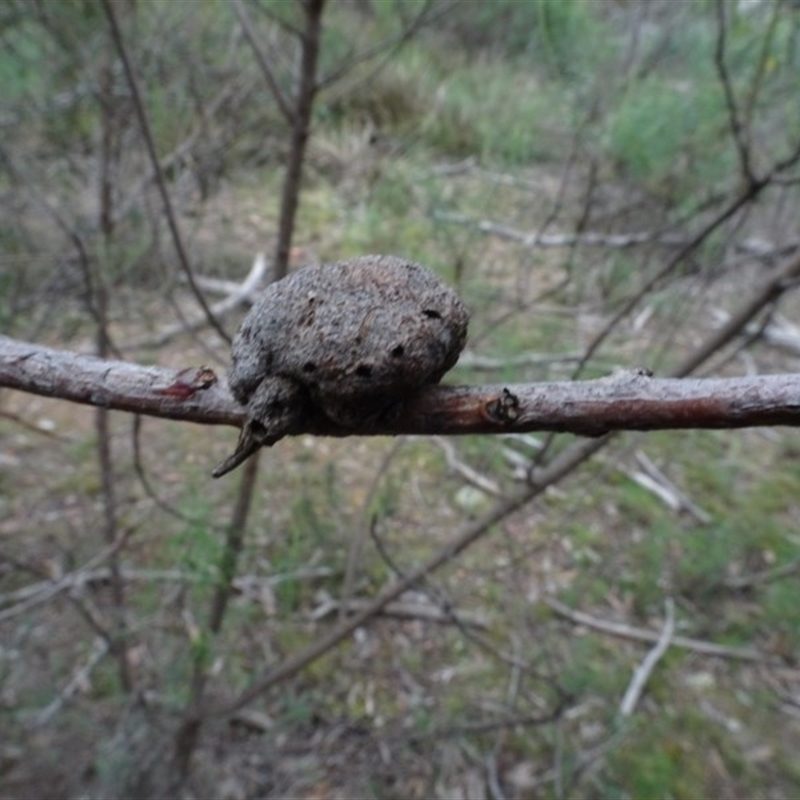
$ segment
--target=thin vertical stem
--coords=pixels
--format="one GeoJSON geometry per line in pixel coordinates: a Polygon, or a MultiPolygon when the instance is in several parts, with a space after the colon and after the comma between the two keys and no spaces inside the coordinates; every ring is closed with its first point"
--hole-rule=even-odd
{"type": "MultiPolygon", "coordinates": [[[[286,276],[298,204],[304,156],[309,135],[311,115],[316,88],[316,69],[321,29],[321,18],[325,0],[305,0],[306,22],[302,37],[302,51],[297,95],[291,112],[293,120],[292,143],[284,179],[278,237],[274,259],[273,280],[286,276]]],[[[233,590],[233,583],[244,542],[244,537],[255,488],[260,454],[256,453],[245,463],[231,520],[219,564],[218,582],[211,603],[206,631],[213,637],[222,630],[226,613],[233,590]]],[[[191,759],[198,742],[203,723],[203,702],[208,676],[208,649],[201,645],[197,649],[194,659],[190,699],[183,722],[176,735],[174,754],[178,786],[188,778],[191,767],[191,759]]]]}
{"type": "Polygon", "coordinates": [[[273,267],[275,280],[285,277],[288,269],[289,256],[294,230],[299,198],[303,164],[307,144],[310,133],[310,124],[313,104],[317,89],[316,75],[321,29],[321,21],[325,0],[306,0],[303,4],[305,12],[305,24],[302,37],[301,65],[295,104],[290,154],[283,187],[278,234],[273,267]]]}
{"type": "MultiPolygon", "coordinates": [[[[106,253],[113,235],[113,195],[111,172],[116,150],[114,143],[118,136],[116,115],[114,110],[112,86],[113,81],[110,64],[107,60],[101,69],[100,82],[101,143],[100,154],[99,216],[106,253]]],[[[109,421],[110,412],[106,408],[98,407],[95,413],[95,427],[103,506],[103,537],[109,548],[118,539],[117,507],[114,477],[114,462],[109,421]]],[[[109,557],[110,583],[114,617],[109,645],[112,654],[116,657],[120,681],[125,691],[132,691],[133,681],[127,656],[126,612],[124,579],[121,573],[118,551],[114,550],[109,557]]],[[[108,286],[98,267],[87,259],[86,265],[87,293],[94,308],[96,325],[96,349],[98,357],[107,358],[112,348],[108,330],[108,286]]]]}

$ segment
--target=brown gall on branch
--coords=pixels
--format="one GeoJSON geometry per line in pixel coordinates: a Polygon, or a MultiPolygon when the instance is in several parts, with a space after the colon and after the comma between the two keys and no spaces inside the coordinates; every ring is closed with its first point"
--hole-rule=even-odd
{"type": "MultiPolygon", "coordinates": [[[[420,389],[384,416],[362,429],[348,429],[315,412],[291,433],[337,436],[360,435],[453,435],[545,431],[569,432],[580,436],[599,436],[614,430],[727,429],[777,425],[800,426],[800,374],[708,379],[661,379],[636,370],[597,380],[527,384],[460,386],[433,385],[420,389]]],[[[0,386],[88,405],[208,425],[221,424],[242,427],[246,413],[210,369],[201,367],[179,370],[106,360],[17,341],[0,335],[0,386]]]]}
{"type": "Polygon", "coordinates": [[[308,427],[308,420],[318,415],[351,432],[363,430],[382,419],[422,386],[434,384],[456,363],[467,338],[468,311],[454,291],[427,268],[397,256],[369,255],[335,263],[309,265],[268,286],[245,316],[234,339],[228,384],[235,398],[247,408],[248,418],[234,452],[212,473],[216,478],[235,468],[257,450],[308,427]]]}

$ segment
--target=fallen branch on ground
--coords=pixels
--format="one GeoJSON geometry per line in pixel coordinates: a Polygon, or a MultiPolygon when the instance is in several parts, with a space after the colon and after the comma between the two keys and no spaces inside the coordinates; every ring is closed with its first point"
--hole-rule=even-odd
{"type": "MultiPolygon", "coordinates": [[[[658,632],[597,618],[571,608],[552,597],[544,597],[541,601],[557,614],[576,624],[618,637],[641,641],[658,643],[663,634],[658,632]]],[[[772,660],[770,656],[751,648],[722,645],[681,636],[672,636],[669,641],[670,645],[702,654],[711,656],[758,662],[768,662],[772,660]]]]}
{"type": "Polygon", "coordinates": [[[630,716],[633,712],[648,680],[653,670],[668,648],[674,634],[675,621],[674,616],[674,602],[670,596],[665,602],[666,615],[664,627],[656,644],[648,653],[644,660],[636,667],[631,681],[626,691],[620,706],[620,712],[622,716],[630,716]]]}

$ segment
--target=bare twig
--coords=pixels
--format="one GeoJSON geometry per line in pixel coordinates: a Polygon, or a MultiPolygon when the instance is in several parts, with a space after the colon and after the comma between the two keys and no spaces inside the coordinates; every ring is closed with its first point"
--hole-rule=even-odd
{"type": "Polygon", "coordinates": [[[359,516],[360,523],[350,540],[347,554],[345,570],[339,601],[340,621],[348,612],[350,599],[353,593],[357,571],[360,564],[363,547],[374,524],[374,514],[372,506],[382,479],[388,470],[392,462],[403,445],[407,440],[401,437],[394,441],[382,461],[380,466],[373,477],[359,516]]]}
{"type": "Polygon", "coordinates": [[[262,74],[264,77],[270,92],[284,117],[289,124],[293,126],[297,124],[296,109],[292,108],[270,67],[268,59],[254,30],[242,0],[230,0],[230,4],[245,37],[252,50],[262,74]]]}
{"type": "Polygon", "coordinates": [[[743,124],[751,127],[753,119],[753,114],[762,86],[764,78],[770,71],[770,55],[775,38],[775,34],[784,11],[783,3],[777,2],[771,5],[769,22],[765,33],[760,34],[761,44],[755,70],[744,105],[742,114],[743,124]]]}
{"type": "Polygon", "coordinates": [[[301,41],[301,55],[296,96],[293,106],[293,118],[290,151],[283,184],[278,233],[273,263],[274,279],[278,280],[285,276],[288,268],[289,257],[300,193],[300,184],[306,148],[310,134],[311,118],[314,100],[317,90],[317,62],[319,53],[322,16],[326,0],[303,0],[305,24],[301,41]]]}
{"type": "MultiPolygon", "coordinates": [[[[70,589],[81,581],[81,576],[88,574],[101,563],[110,558],[121,549],[127,540],[129,534],[127,530],[122,532],[116,540],[91,558],[79,569],[62,577],[55,581],[37,584],[37,590],[32,594],[23,595],[17,604],[0,611],[0,622],[5,621],[48,601],[64,590],[70,589]]],[[[8,596],[12,600],[16,598],[15,592],[8,596]]]]}
{"type": "MultiPolygon", "coordinates": [[[[267,262],[264,254],[257,254],[250,271],[240,285],[229,282],[224,282],[229,293],[225,298],[210,306],[211,313],[217,318],[224,316],[246,302],[252,302],[257,290],[261,284],[267,271],[267,262]]],[[[176,323],[165,325],[154,334],[131,340],[124,345],[126,350],[148,347],[161,347],[173,338],[202,327],[207,324],[207,317],[202,314],[191,317],[187,317],[176,323]]],[[[210,280],[198,277],[195,282],[199,286],[210,280]]],[[[210,283],[215,291],[220,283],[210,283]]]]}
{"type": "Polygon", "coordinates": [[[676,511],[686,511],[690,514],[701,524],[709,524],[713,519],[711,515],[700,507],[674,485],[667,477],[652,461],[645,453],[640,450],[635,453],[635,457],[643,471],[633,471],[625,473],[641,486],[657,495],[670,508],[676,511]]]}
{"type": "MultiPolygon", "coordinates": [[[[208,120],[215,115],[226,102],[236,95],[236,81],[232,80],[224,86],[202,111],[202,119],[174,149],[159,159],[159,166],[162,172],[166,172],[192,152],[192,149],[207,129],[208,120]]],[[[124,199],[116,205],[112,220],[115,224],[122,220],[136,204],[144,191],[156,178],[155,168],[151,165],[148,173],[140,177],[128,190],[124,199]]],[[[239,103],[243,101],[254,83],[254,79],[250,79],[244,87],[238,90],[242,97],[238,98],[239,103]]]]}
{"type": "MultiPolygon", "coordinates": [[[[410,22],[405,25],[397,34],[387,38],[364,50],[351,56],[339,64],[326,75],[321,77],[318,82],[318,88],[322,91],[340,80],[357,65],[373,59],[380,54],[384,56],[382,63],[373,69],[368,77],[373,77],[382,67],[423,25],[427,24],[449,12],[453,2],[442,4],[437,8],[433,8],[433,0],[425,0],[424,5],[410,22]]],[[[346,88],[351,91],[355,88],[351,85],[346,88]]]]}
{"type": "Polygon", "coordinates": [[[79,692],[85,690],[91,673],[109,651],[109,644],[102,638],[98,637],[94,642],[91,653],[84,664],[74,673],[72,677],[55,698],[46,706],[36,713],[32,721],[32,727],[37,728],[45,726],[71,698],[79,692]]]}
{"type": "MultiPolygon", "coordinates": [[[[84,587],[107,582],[111,576],[108,568],[91,569],[85,566],[80,569],[67,574],[55,581],[40,581],[0,595],[0,605],[30,601],[33,605],[48,601],[58,594],[65,591],[78,591],[84,587]]],[[[233,582],[234,589],[244,595],[257,595],[262,588],[276,586],[289,581],[313,580],[321,578],[328,578],[335,573],[331,567],[307,567],[289,571],[262,576],[256,575],[244,575],[236,577],[233,582]]],[[[135,582],[161,582],[181,584],[204,583],[208,580],[205,576],[176,569],[139,569],[122,567],[121,574],[126,583],[135,582]]],[[[29,609],[31,604],[24,607],[8,609],[16,614],[29,609]]]]}
{"type": "Polygon", "coordinates": [[[782,266],[772,271],[764,281],[743,304],[738,310],[732,313],[728,321],[704,342],[703,346],[697,349],[682,365],[685,373],[692,372],[712,355],[738,336],[760,312],[774,302],[795,283],[800,275],[800,255],[795,255],[782,266]]]}
{"type": "MultiPolygon", "coordinates": [[[[800,374],[764,375],[743,378],[671,379],[652,378],[635,370],[597,380],[467,386],[432,386],[423,388],[401,403],[391,418],[359,430],[345,429],[318,413],[308,417],[305,432],[319,435],[492,434],[555,430],[596,437],[609,431],[704,428],[717,429],[773,425],[800,425],[800,374]]],[[[203,367],[179,370],[106,360],[21,342],[0,336],[0,386],[80,403],[153,416],[209,424],[241,425],[246,413],[210,369],[203,367]]]]}
{"type": "Polygon", "coordinates": [[[482,517],[465,525],[441,548],[427,560],[399,579],[387,585],[364,610],[343,621],[322,635],[305,648],[293,654],[255,678],[251,686],[229,701],[211,709],[207,713],[217,715],[227,715],[243,707],[266,690],[299,671],[341,642],[355,630],[377,614],[387,605],[428,575],[452,560],[485,534],[492,526],[529,502],[548,486],[564,477],[603,446],[605,439],[581,442],[558,455],[539,475],[537,483],[526,485],[499,502],[482,517]]]}
{"type": "Polygon", "coordinates": [[[669,596],[665,601],[665,620],[663,628],[655,646],[650,650],[644,660],[635,669],[630,683],[626,691],[620,706],[620,712],[622,716],[630,716],[633,712],[643,691],[648,679],[656,665],[668,648],[673,638],[675,625],[674,616],[674,600],[669,596]]]}
{"type": "Polygon", "coordinates": [[[195,280],[182,240],[167,188],[162,168],[156,150],[149,122],[139,90],[138,84],[116,16],[111,0],[102,0],[102,6],[108,22],[112,38],[117,49],[130,90],[134,106],[163,205],[166,218],[180,266],[186,277],[193,293],[204,313],[209,324],[227,344],[231,341],[230,337],[221,326],[209,307],[195,280]]]}
{"type": "Polygon", "coordinates": [[[455,447],[447,440],[439,436],[434,436],[433,441],[444,453],[448,468],[460,475],[465,481],[486,493],[498,497],[502,496],[503,492],[499,484],[487,476],[480,473],[458,458],[455,447]]]}
{"type": "MultiPolygon", "coordinates": [[[[380,615],[409,619],[416,619],[444,624],[457,622],[461,625],[470,626],[486,629],[490,625],[488,616],[479,612],[461,611],[445,611],[431,603],[410,602],[401,600],[387,604],[381,611],[380,615]]],[[[349,613],[361,611],[371,605],[372,600],[363,600],[356,598],[351,598],[345,604],[333,599],[325,601],[311,612],[310,617],[313,621],[318,621],[338,611],[342,620],[349,613]]]]}
{"type": "Polygon", "coordinates": [[[717,24],[717,35],[715,51],[715,64],[721,85],[722,84],[731,132],[738,152],[740,169],[743,179],[748,185],[752,185],[756,180],[752,170],[749,136],[740,118],[730,76],[726,62],[726,35],[725,0],[716,0],[717,24]]]}
{"type": "Polygon", "coordinates": [[[74,402],[167,418],[201,421],[207,424],[241,424],[243,412],[212,370],[205,367],[177,370],[158,367],[144,367],[120,361],[114,361],[27,344],[0,336],[0,385],[46,396],[56,397],[74,402]]]}
{"type": "Polygon", "coordinates": [[[49,420],[42,420],[35,423],[27,420],[18,414],[0,409],[0,418],[5,419],[31,432],[65,443],[71,441],[69,437],[58,434],[55,430],[55,424],[49,420]]]}
{"type": "MultiPolygon", "coordinates": [[[[656,643],[663,634],[621,623],[617,623],[591,616],[582,612],[574,610],[552,597],[544,597],[541,601],[559,615],[575,623],[616,637],[656,643]]],[[[674,636],[670,641],[671,645],[706,655],[744,661],[769,662],[770,658],[756,649],[722,645],[681,636],[674,636]]]]}
{"type": "Polygon", "coordinates": [[[686,237],[657,231],[635,232],[619,234],[613,234],[593,232],[559,233],[524,232],[503,224],[484,219],[473,219],[463,214],[447,212],[435,212],[434,219],[441,222],[464,225],[484,233],[519,242],[525,247],[536,248],[596,247],[627,248],[652,243],[673,247],[683,246],[687,242],[686,237]]]}
{"type": "MultiPolygon", "coordinates": [[[[768,180],[749,183],[742,192],[730,202],[708,222],[659,269],[645,281],[638,291],[626,300],[604,327],[593,339],[586,348],[583,360],[575,372],[575,377],[579,374],[612,332],[639,304],[645,298],[663,281],[676,270],[678,266],[721,226],[754,201],[769,184],[768,180]]],[[[707,354],[701,360],[706,360],[707,354]]]]}
{"type": "MultiPolygon", "coordinates": [[[[251,458],[245,464],[241,476],[230,524],[227,529],[224,544],[218,566],[218,580],[211,602],[205,630],[212,635],[220,634],[227,608],[234,591],[233,584],[240,554],[244,544],[244,538],[258,470],[259,458],[251,458]]],[[[193,654],[191,686],[184,720],[175,736],[174,757],[179,783],[189,775],[192,756],[197,744],[203,722],[202,708],[205,689],[209,675],[207,654],[203,648],[197,648],[193,654]]]]}

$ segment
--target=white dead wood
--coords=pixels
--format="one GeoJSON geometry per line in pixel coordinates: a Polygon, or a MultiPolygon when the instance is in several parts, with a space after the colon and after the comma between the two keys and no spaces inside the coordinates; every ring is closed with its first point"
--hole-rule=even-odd
{"type": "Polygon", "coordinates": [[[497,482],[475,470],[459,458],[453,444],[440,436],[435,436],[431,439],[444,453],[447,465],[454,472],[462,477],[470,484],[488,494],[498,497],[503,495],[502,488],[497,482]]]}
{"type": "Polygon", "coordinates": [[[80,692],[88,691],[90,674],[110,650],[107,642],[98,636],[94,642],[91,653],[84,664],[77,670],[55,698],[46,706],[34,715],[32,719],[31,728],[39,728],[45,726],[64,706],[70,699],[80,692]]]}
{"type": "Polygon", "coordinates": [[[633,713],[647,682],[655,667],[668,648],[673,638],[675,625],[674,616],[674,600],[669,596],[665,601],[665,622],[658,640],[656,644],[634,671],[631,681],[626,691],[620,706],[620,712],[622,716],[629,716],[633,713]]]}
{"type": "MultiPolygon", "coordinates": [[[[574,610],[552,597],[544,596],[541,601],[557,614],[576,624],[618,637],[627,639],[657,643],[662,634],[658,632],[597,618],[579,611],[574,610]]],[[[670,640],[673,646],[710,656],[755,662],[771,662],[770,657],[752,648],[727,646],[681,636],[675,636],[670,640]]]]}
{"type": "Polygon", "coordinates": [[[636,450],[635,457],[643,471],[633,471],[628,474],[637,484],[657,495],[670,508],[675,511],[686,511],[702,524],[709,524],[713,519],[711,515],[701,508],[676,486],[652,461],[642,450],[636,450]]]}
{"type": "Polygon", "coordinates": [[[87,574],[114,554],[123,546],[128,537],[127,532],[93,556],[80,568],[54,581],[45,581],[34,584],[37,588],[31,592],[27,592],[27,587],[5,595],[17,604],[0,611],[0,622],[14,617],[36,606],[48,601],[61,592],[72,588],[80,581],[82,576],[87,574]]]}
{"type": "MultiPolygon", "coordinates": [[[[781,315],[777,314],[764,326],[753,323],[747,325],[743,331],[743,336],[756,337],[766,345],[779,349],[792,355],[800,357],[800,328],[781,315]]],[[[726,323],[731,316],[725,311],[718,311],[716,315],[722,325],[726,323]]]]}
{"type": "MultiPolygon", "coordinates": [[[[432,604],[399,600],[401,601],[391,602],[380,611],[382,615],[408,619],[416,619],[443,624],[450,624],[455,621],[461,624],[488,630],[490,624],[488,616],[479,612],[459,611],[448,612],[432,604]]],[[[345,605],[330,597],[321,603],[309,614],[311,620],[317,621],[340,611],[355,613],[368,608],[373,601],[351,598],[345,605]]]]}
{"type": "Polygon", "coordinates": [[[517,242],[528,248],[556,248],[578,246],[618,248],[626,248],[649,243],[656,243],[663,246],[681,247],[686,244],[686,237],[659,231],[644,231],[619,234],[594,232],[572,233],[545,233],[520,231],[510,226],[484,219],[474,219],[462,214],[445,212],[438,212],[433,216],[437,221],[466,226],[481,232],[517,242]]]}
{"type": "MultiPolygon", "coordinates": [[[[108,551],[104,550],[89,561],[85,567],[69,573],[55,581],[38,581],[10,592],[0,595],[0,605],[9,606],[0,611],[0,621],[15,616],[36,606],[47,602],[62,592],[79,592],[84,588],[109,581],[111,574],[110,568],[93,568],[89,566],[108,556],[108,551]]],[[[268,576],[242,575],[234,579],[233,586],[236,591],[244,595],[257,596],[263,587],[273,587],[291,580],[312,580],[331,576],[335,571],[327,567],[308,567],[268,576]]],[[[127,582],[157,582],[189,584],[207,582],[206,577],[173,569],[169,570],[122,568],[119,575],[127,582]]]]}
{"type": "MultiPolygon", "coordinates": [[[[267,268],[267,261],[264,254],[258,253],[248,274],[240,284],[224,282],[227,292],[226,297],[210,306],[210,310],[216,318],[223,317],[245,303],[251,303],[259,288],[263,284],[267,268]]],[[[124,349],[147,347],[160,347],[179,335],[205,327],[207,320],[206,315],[196,314],[182,321],[166,325],[153,334],[126,342],[124,349]]],[[[195,282],[197,286],[207,285],[212,279],[196,277],[195,282]]]]}

